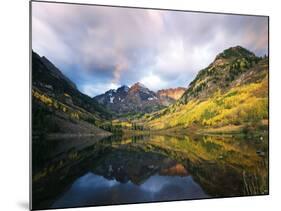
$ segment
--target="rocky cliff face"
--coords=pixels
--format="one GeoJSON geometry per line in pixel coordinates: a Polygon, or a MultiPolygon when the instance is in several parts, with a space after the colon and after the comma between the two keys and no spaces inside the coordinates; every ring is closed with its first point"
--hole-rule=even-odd
{"type": "Polygon", "coordinates": [[[178,100],[182,95],[185,92],[186,88],[180,87],[176,88],[163,89],[158,91],[157,90],[157,95],[161,97],[168,97],[174,100],[178,100]]]}

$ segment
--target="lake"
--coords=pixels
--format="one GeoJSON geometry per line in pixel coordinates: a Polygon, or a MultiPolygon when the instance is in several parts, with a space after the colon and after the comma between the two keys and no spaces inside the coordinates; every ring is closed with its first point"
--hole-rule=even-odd
{"type": "Polygon", "coordinates": [[[267,135],[236,135],[220,136],[186,135],[176,134],[172,136],[163,135],[111,136],[103,139],[91,137],[86,137],[52,140],[39,139],[33,140],[33,171],[32,176],[33,184],[32,188],[33,204],[34,209],[103,205],[108,204],[118,204],[144,202],[210,198],[268,194],[268,140],[267,135]]]}

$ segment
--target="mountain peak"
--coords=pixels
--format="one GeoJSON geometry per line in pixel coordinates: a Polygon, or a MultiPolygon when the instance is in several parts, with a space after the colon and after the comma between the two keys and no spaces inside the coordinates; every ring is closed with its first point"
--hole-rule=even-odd
{"type": "Polygon", "coordinates": [[[129,91],[129,87],[127,85],[123,85],[117,89],[117,92],[128,92],[129,91]]]}
{"type": "Polygon", "coordinates": [[[147,87],[143,84],[139,82],[135,82],[137,83],[133,84],[131,88],[136,87],[146,88],[147,90],[147,87]]]}
{"type": "Polygon", "coordinates": [[[254,53],[238,45],[238,46],[231,47],[225,50],[221,53],[216,56],[215,60],[222,59],[239,58],[243,58],[256,57],[254,53]]]}
{"type": "Polygon", "coordinates": [[[132,92],[140,92],[138,91],[145,92],[149,92],[150,91],[146,86],[139,82],[136,83],[131,86],[129,91],[132,92]]]}
{"type": "Polygon", "coordinates": [[[240,84],[246,79],[241,76],[247,77],[245,75],[249,74],[256,70],[255,66],[261,61],[260,57],[255,56],[255,54],[248,50],[240,46],[234,46],[236,47],[231,47],[225,50],[221,53],[217,55],[214,61],[206,68],[200,70],[195,78],[189,85],[187,90],[181,99],[185,102],[192,98],[206,98],[212,93],[214,93],[219,90],[225,90],[235,85],[238,79],[240,84]]]}
{"type": "Polygon", "coordinates": [[[109,93],[113,93],[117,91],[114,89],[110,89],[106,92],[109,93]]]}

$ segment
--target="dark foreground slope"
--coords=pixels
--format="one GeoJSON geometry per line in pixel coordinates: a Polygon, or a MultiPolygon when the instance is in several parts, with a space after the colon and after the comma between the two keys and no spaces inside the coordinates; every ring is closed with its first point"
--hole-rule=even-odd
{"type": "Polygon", "coordinates": [[[45,57],[41,57],[33,51],[32,54],[32,124],[33,136],[43,134],[47,134],[49,135],[54,133],[59,134],[108,134],[107,132],[102,130],[97,127],[102,121],[111,117],[110,113],[104,109],[94,100],[86,95],[82,94],[76,87],[74,83],[69,79],[45,57]]]}

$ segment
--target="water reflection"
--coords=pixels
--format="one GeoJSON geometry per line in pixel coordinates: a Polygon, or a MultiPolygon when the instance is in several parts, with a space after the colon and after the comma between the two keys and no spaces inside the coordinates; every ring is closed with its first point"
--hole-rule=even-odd
{"type": "Polygon", "coordinates": [[[150,136],[118,137],[114,136],[99,140],[91,138],[59,140],[38,140],[33,149],[33,208],[68,207],[88,205],[114,204],[140,202],[173,200],[229,196],[267,194],[268,182],[267,168],[268,164],[267,155],[268,142],[265,135],[262,139],[255,137],[233,136],[179,136],[150,136]]]}
{"type": "Polygon", "coordinates": [[[96,175],[92,173],[88,173],[76,180],[68,191],[53,204],[53,208],[63,207],[107,204],[133,203],[137,202],[160,201],[185,199],[204,198],[208,197],[202,190],[199,185],[194,182],[191,176],[184,177],[176,176],[171,177],[156,175],[149,177],[144,183],[137,185],[130,181],[124,184],[119,182],[116,180],[108,180],[101,176],[96,175]]]}

